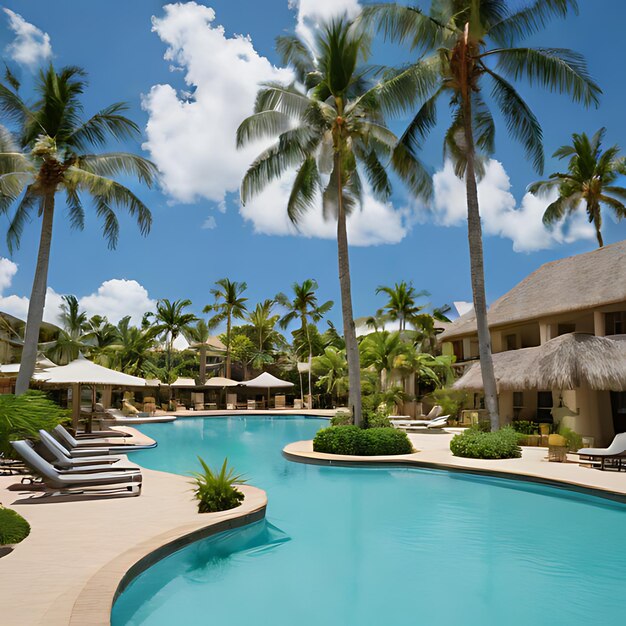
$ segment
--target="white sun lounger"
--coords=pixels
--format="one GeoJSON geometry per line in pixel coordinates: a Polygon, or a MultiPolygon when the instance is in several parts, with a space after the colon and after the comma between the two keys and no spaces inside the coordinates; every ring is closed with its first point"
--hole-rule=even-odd
{"type": "MultiPolygon", "coordinates": [[[[136,445],[130,444],[118,445],[107,440],[91,440],[89,443],[76,440],[67,430],[60,425],[53,429],[52,433],[57,439],[71,454],[71,456],[79,456],[74,454],[76,452],[91,451],[95,454],[125,454],[126,452],[152,448],[156,447],[156,443],[148,445],[136,445]]],[[[86,456],[81,454],[80,456],[86,456]]]]}
{"type": "Polygon", "coordinates": [[[622,461],[626,461],[626,433],[617,433],[610,445],[606,448],[585,448],[579,449],[576,453],[581,457],[580,461],[600,461],[601,468],[603,471],[607,460],[618,461],[617,466],[621,471],[622,461]]]}
{"type": "Polygon", "coordinates": [[[139,466],[133,464],[129,464],[127,458],[123,456],[108,455],[96,456],[91,456],[79,458],[72,458],[69,453],[60,443],[44,430],[39,431],[41,444],[48,454],[49,460],[56,468],[63,472],[74,471],[118,471],[139,470],[139,466]]]}
{"type": "Polygon", "coordinates": [[[140,495],[142,479],[141,471],[110,472],[105,471],[90,473],[62,473],[33,450],[29,442],[24,440],[11,442],[11,444],[28,466],[36,473],[41,476],[46,487],[53,492],[66,493],[71,493],[87,487],[122,488],[131,492],[136,491],[136,495],[140,495]]]}
{"type": "Polygon", "coordinates": [[[406,428],[422,427],[425,428],[441,428],[446,425],[449,417],[449,415],[444,415],[431,420],[412,420],[396,421],[392,422],[393,427],[401,429],[406,428]]]}

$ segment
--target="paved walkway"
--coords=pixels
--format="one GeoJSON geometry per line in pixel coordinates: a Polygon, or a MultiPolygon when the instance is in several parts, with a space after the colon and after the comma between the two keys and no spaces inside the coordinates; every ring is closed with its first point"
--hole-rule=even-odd
{"type": "Polygon", "coordinates": [[[560,482],[570,486],[599,490],[622,497],[626,497],[626,473],[613,471],[602,471],[578,465],[578,456],[568,455],[568,463],[547,462],[547,448],[522,447],[522,457],[518,459],[488,460],[462,458],[453,456],[448,446],[454,434],[445,432],[410,433],[409,437],[417,452],[409,455],[366,457],[331,455],[313,452],[311,441],[296,442],[285,447],[285,453],[289,456],[304,460],[309,459],[319,462],[351,463],[396,463],[401,462],[411,465],[446,469],[485,472],[550,482],[560,482]]]}
{"type": "Polygon", "coordinates": [[[0,623],[13,626],[47,625],[52,626],[108,624],[112,595],[123,573],[141,556],[172,539],[222,520],[263,508],[266,503],[265,493],[255,487],[241,486],[247,498],[234,516],[232,512],[199,515],[190,490],[189,478],[171,474],[143,469],[143,489],[140,497],[96,498],[64,501],[51,498],[39,499],[41,492],[8,490],[9,486],[19,483],[20,476],[0,476],[0,502],[19,512],[31,525],[31,535],[10,554],[0,559],[0,623]],[[103,578],[103,568],[112,563],[116,569],[99,582],[88,600],[79,600],[81,615],[70,619],[81,592],[93,590],[89,583],[93,577],[103,578]],[[120,570],[119,557],[126,553],[129,560],[120,570]]]}

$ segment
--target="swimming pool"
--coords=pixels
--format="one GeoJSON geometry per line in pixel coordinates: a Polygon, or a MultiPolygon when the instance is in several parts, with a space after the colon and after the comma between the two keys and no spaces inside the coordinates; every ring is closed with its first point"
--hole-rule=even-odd
{"type": "Polygon", "coordinates": [[[535,484],[408,468],[351,468],[308,465],[286,461],[280,453],[286,443],[311,438],[326,421],[281,415],[277,417],[196,418],[143,426],[140,430],[159,441],[158,448],[134,453],[132,459],[146,467],[184,474],[196,468],[198,454],[215,467],[227,456],[231,465],[268,493],[267,519],[247,527],[213,536],[189,546],[154,565],[133,581],[118,599],[112,611],[112,625],[240,626],[246,624],[315,626],[450,625],[540,625],[621,623],[626,613],[626,542],[623,537],[626,520],[626,506],[535,484]]]}

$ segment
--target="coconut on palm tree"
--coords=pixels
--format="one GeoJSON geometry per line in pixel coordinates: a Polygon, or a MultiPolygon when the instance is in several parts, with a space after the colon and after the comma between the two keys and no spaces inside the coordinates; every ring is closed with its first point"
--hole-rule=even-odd
{"type": "Polygon", "coordinates": [[[16,206],[10,220],[7,238],[10,251],[16,248],[26,225],[34,215],[41,218],[41,230],[37,261],[29,305],[24,345],[15,393],[20,394],[27,390],[34,370],[37,353],[37,345],[45,301],[50,250],[58,192],[64,193],[67,206],[67,219],[71,227],[83,229],[85,218],[83,199],[90,198],[96,214],[103,221],[103,234],[111,248],[115,247],[119,234],[119,225],[114,208],[124,208],[136,219],[141,233],[148,234],[151,224],[151,213],[142,201],[129,189],[115,180],[115,176],[133,176],[150,187],[155,178],[156,168],[152,163],[137,155],[121,152],[93,154],[110,138],[120,142],[140,135],[140,127],[123,115],[127,107],[121,103],[112,104],[83,122],[81,98],[86,86],[84,71],[76,67],[65,67],[58,72],[51,66],[40,72],[36,83],[37,99],[32,103],[25,101],[19,93],[20,84],[7,69],[4,83],[0,83],[0,115],[16,132],[12,132],[5,126],[0,126],[0,212],[9,216],[11,207],[16,206]]]}
{"type": "Polygon", "coordinates": [[[275,302],[287,309],[287,313],[280,319],[279,325],[284,329],[295,320],[300,320],[300,338],[305,338],[308,351],[308,406],[312,408],[312,373],[311,375],[313,352],[313,346],[311,325],[317,324],[332,307],[335,303],[329,300],[319,305],[316,293],[319,284],[313,279],[307,279],[301,283],[292,283],[293,296],[292,300],[282,292],[276,295],[275,302]]]}
{"type": "Polygon", "coordinates": [[[210,290],[215,299],[215,303],[204,307],[204,313],[216,312],[209,321],[209,325],[212,329],[226,320],[226,370],[225,374],[226,378],[231,378],[231,337],[232,323],[233,319],[243,319],[247,310],[246,305],[247,298],[241,296],[247,288],[246,282],[242,282],[232,281],[226,277],[215,282],[217,286],[210,290]]]}
{"type": "Polygon", "coordinates": [[[572,99],[585,105],[597,104],[600,90],[590,77],[582,56],[567,49],[525,47],[516,45],[525,38],[543,29],[552,17],[565,17],[570,9],[578,9],[575,0],[536,0],[530,4],[512,9],[506,0],[434,0],[429,15],[417,8],[394,4],[378,4],[365,7],[364,20],[373,22],[391,39],[408,44],[420,56],[416,62],[399,70],[391,87],[395,91],[398,107],[405,109],[419,102],[419,109],[402,136],[402,145],[417,151],[428,133],[436,126],[438,100],[445,97],[451,106],[452,122],[444,138],[444,154],[453,161],[457,176],[465,179],[468,216],[468,234],[472,288],[479,343],[479,352],[486,404],[493,430],[499,427],[497,395],[487,317],[482,240],[477,181],[483,171],[484,161],[495,150],[495,122],[485,95],[490,95],[512,138],[521,142],[527,157],[538,172],[543,171],[544,159],[541,125],[511,82],[524,78],[531,85],[569,94],[572,99]]]}
{"type": "Polygon", "coordinates": [[[294,68],[297,80],[291,85],[267,84],[258,93],[254,113],[240,125],[236,138],[239,146],[261,139],[271,138],[277,140],[253,162],[242,181],[241,197],[244,204],[270,183],[287,173],[296,171],[287,206],[287,215],[296,226],[306,212],[321,205],[325,217],[335,219],[337,224],[337,246],[343,322],[349,373],[349,399],[356,425],[361,422],[361,395],[359,355],[353,315],[347,229],[347,217],[361,203],[364,174],[375,196],[387,201],[392,191],[386,168],[387,164],[417,192],[428,188],[429,177],[411,150],[397,142],[397,137],[385,126],[384,113],[398,107],[388,98],[385,85],[370,83],[371,69],[358,67],[369,52],[369,37],[365,31],[344,17],[320,26],[312,49],[300,38],[288,36],[278,38],[277,47],[285,62],[294,68]]]}
{"type": "Polygon", "coordinates": [[[569,158],[567,172],[563,173],[558,172],[551,175],[548,180],[535,182],[529,186],[529,191],[536,195],[542,195],[554,190],[558,191],[558,198],[546,208],[543,217],[544,225],[550,226],[575,212],[584,206],[589,223],[593,223],[599,247],[603,247],[602,226],[602,206],[609,208],[618,221],[626,216],[626,188],[615,184],[617,178],[626,174],[626,159],[619,156],[620,148],[615,145],[602,152],[601,146],[606,130],[602,127],[590,138],[584,133],[572,135],[572,144],[562,146],[552,155],[561,159],[569,158]]]}

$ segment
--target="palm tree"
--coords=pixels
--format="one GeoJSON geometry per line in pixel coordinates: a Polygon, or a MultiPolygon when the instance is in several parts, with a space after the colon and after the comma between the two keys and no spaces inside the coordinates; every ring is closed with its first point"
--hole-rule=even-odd
{"type": "Polygon", "coordinates": [[[160,336],[164,339],[166,346],[166,360],[161,377],[165,378],[165,381],[168,386],[169,401],[171,401],[171,383],[176,380],[177,373],[180,368],[174,368],[172,364],[172,355],[173,345],[176,338],[187,331],[190,325],[199,319],[192,313],[183,312],[188,307],[192,305],[191,300],[187,299],[174,301],[173,302],[167,299],[162,299],[157,302],[156,311],[154,318],[155,322],[153,326],[153,330],[156,336],[160,336]]]}
{"type": "Polygon", "coordinates": [[[209,321],[209,326],[213,328],[221,323],[225,320],[227,325],[226,332],[226,378],[230,378],[231,374],[231,351],[230,346],[232,323],[233,318],[239,319],[243,319],[247,310],[245,302],[249,299],[241,296],[247,288],[247,282],[230,281],[227,277],[216,281],[217,287],[210,290],[215,299],[215,304],[204,306],[204,313],[216,312],[209,321]]]}
{"type": "Polygon", "coordinates": [[[117,324],[117,339],[110,349],[113,355],[115,367],[131,375],[144,376],[146,372],[146,366],[149,362],[156,344],[156,333],[152,327],[146,327],[138,328],[130,324],[130,316],[126,316],[117,324]]]}
{"type": "Polygon", "coordinates": [[[271,313],[276,301],[267,299],[257,305],[248,315],[247,320],[251,326],[252,333],[254,338],[255,351],[250,362],[254,368],[261,368],[263,364],[270,363],[274,360],[272,356],[277,345],[284,343],[284,339],[281,334],[274,329],[281,316],[271,313]]]}
{"type": "Polygon", "coordinates": [[[399,354],[403,352],[405,348],[401,338],[400,332],[390,332],[385,330],[372,333],[363,338],[360,345],[361,357],[364,366],[374,368],[378,374],[379,378],[379,391],[385,392],[387,388],[387,379],[388,375],[394,367],[394,363],[399,354]]]}
{"type": "Polygon", "coordinates": [[[327,346],[324,350],[323,354],[315,357],[312,362],[312,368],[318,378],[317,385],[330,395],[334,395],[337,399],[345,395],[347,388],[347,364],[345,351],[332,346],[327,346]]]}
{"type": "Polygon", "coordinates": [[[398,146],[397,138],[385,125],[383,113],[397,107],[387,96],[387,90],[383,84],[371,85],[367,69],[358,68],[358,62],[367,56],[370,40],[365,31],[343,17],[322,26],[317,33],[314,50],[310,50],[304,40],[289,36],[277,38],[277,47],[285,62],[294,68],[297,79],[292,85],[268,84],[259,91],[254,113],[241,124],[236,135],[239,147],[263,137],[277,138],[277,142],[260,155],[249,168],[242,182],[241,197],[244,203],[287,171],[297,169],[287,206],[287,215],[296,226],[305,212],[321,203],[325,218],[335,218],[337,222],[337,246],[343,322],[349,373],[349,400],[356,424],[361,422],[360,368],[352,305],[347,228],[347,216],[362,200],[361,171],[365,174],[377,199],[388,200],[393,189],[384,164],[388,163],[418,193],[428,188],[429,177],[412,152],[403,145],[398,146]]]}
{"type": "Polygon", "coordinates": [[[590,140],[586,133],[572,135],[572,145],[561,146],[552,156],[562,159],[570,157],[566,173],[553,173],[548,180],[535,182],[529,186],[529,191],[536,195],[544,194],[554,189],[558,190],[559,197],[547,207],[543,217],[544,225],[549,226],[578,210],[584,202],[589,223],[594,223],[599,248],[604,245],[601,231],[602,223],[601,206],[605,205],[611,209],[618,221],[626,216],[626,207],[623,203],[626,198],[626,188],[614,184],[618,177],[626,174],[626,158],[618,156],[620,151],[619,146],[615,145],[602,152],[601,145],[606,129],[601,127],[590,140]]]}
{"type": "Polygon", "coordinates": [[[452,123],[445,136],[443,153],[454,161],[456,175],[465,178],[468,215],[468,234],[472,287],[479,342],[479,352],[486,404],[494,430],[499,426],[496,384],[493,369],[486,305],[482,237],[476,178],[483,172],[483,158],[494,152],[495,123],[484,96],[484,87],[489,84],[491,96],[504,120],[510,135],[523,144],[527,157],[540,173],[544,164],[541,127],[536,117],[508,79],[526,78],[531,85],[537,84],[550,90],[568,93],[573,100],[588,105],[598,103],[600,89],[590,78],[583,58],[568,49],[515,47],[518,42],[542,29],[552,17],[565,17],[570,8],[577,9],[575,0],[537,0],[512,12],[506,0],[434,0],[429,16],[418,8],[391,4],[372,5],[364,9],[365,20],[374,22],[391,39],[407,43],[420,54],[418,61],[398,72],[392,85],[399,108],[409,108],[419,99],[421,106],[402,136],[402,144],[416,151],[437,120],[437,100],[445,96],[451,105],[452,123]],[[433,51],[424,56],[423,51],[433,51]]]}
{"type": "Polygon", "coordinates": [[[87,316],[85,312],[80,310],[80,306],[76,297],[72,295],[64,295],[60,306],[61,312],[59,316],[61,329],[54,344],[48,352],[49,357],[55,362],[59,364],[66,364],[75,359],[88,348],[86,333],[88,326],[87,316]]]}
{"type": "Polygon", "coordinates": [[[56,197],[59,191],[65,192],[69,223],[74,228],[83,229],[85,216],[82,201],[85,196],[90,197],[99,218],[103,220],[103,233],[111,249],[118,241],[119,224],[113,207],[123,207],[136,219],[142,234],[149,233],[152,218],[149,209],[127,188],[110,177],[118,175],[132,175],[150,187],[156,175],[155,165],[140,156],[121,152],[92,154],[92,150],[103,146],[109,137],[121,142],[141,134],[139,127],[123,115],[127,107],[121,103],[112,104],[85,121],[81,120],[82,107],[80,98],[86,86],[84,71],[76,67],[66,67],[57,73],[52,66],[39,73],[36,85],[39,98],[31,105],[19,96],[20,84],[7,69],[4,83],[0,83],[0,114],[17,127],[15,136],[5,126],[0,126],[0,213],[8,214],[11,206],[15,204],[16,208],[10,219],[7,239],[10,252],[18,246],[24,228],[34,211],[41,217],[41,231],[38,255],[29,306],[23,353],[15,393],[20,394],[27,390],[35,367],[38,337],[44,309],[56,197]]]}
{"type": "Polygon", "coordinates": [[[376,290],[376,294],[385,293],[388,297],[388,301],[383,308],[377,311],[377,317],[393,321],[399,321],[399,331],[402,332],[406,329],[406,323],[419,314],[423,307],[415,304],[417,298],[431,295],[426,291],[417,292],[411,282],[401,281],[392,287],[386,286],[379,286],[376,290]]]}
{"type": "Polygon", "coordinates": [[[312,389],[311,376],[313,349],[311,324],[317,324],[332,307],[335,303],[330,300],[318,305],[316,292],[318,285],[314,279],[307,279],[301,283],[292,283],[293,296],[293,300],[282,292],[276,295],[275,302],[287,309],[287,313],[279,320],[280,327],[284,329],[295,320],[299,320],[301,324],[300,331],[301,337],[305,337],[308,350],[308,397],[308,407],[312,408],[312,389]]]}
{"type": "Polygon", "coordinates": [[[184,335],[190,345],[199,349],[199,384],[204,385],[206,381],[206,364],[207,342],[211,336],[209,327],[205,320],[199,319],[194,326],[189,326],[184,330],[184,335]]]}

